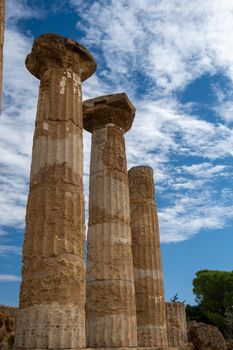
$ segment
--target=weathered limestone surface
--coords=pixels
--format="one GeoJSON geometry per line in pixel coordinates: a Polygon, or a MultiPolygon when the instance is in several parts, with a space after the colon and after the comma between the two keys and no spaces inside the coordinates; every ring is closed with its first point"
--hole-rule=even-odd
{"type": "Polygon", "coordinates": [[[14,317],[6,316],[0,314],[0,350],[6,350],[8,349],[8,345],[10,341],[13,343],[13,338],[15,334],[15,319],[14,317]]]}
{"type": "Polygon", "coordinates": [[[186,347],[188,344],[187,327],[185,310],[185,306],[183,303],[177,302],[166,302],[166,313],[167,323],[168,341],[168,345],[172,347],[186,347]]]}
{"type": "Polygon", "coordinates": [[[16,318],[18,312],[18,308],[2,305],[0,305],[0,350],[7,350],[9,346],[9,343],[13,344],[13,338],[15,334],[15,316],[16,318]]]}
{"type": "Polygon", "coordinates": [[[29,349],[63,348],[68,349],[85,347],[85,302],[84,245],[85,225],[84,218],[83,177],[82,103],[81,82],[94,73],[96,67],[94,59],[84,48],[77,43],[54,34],[45,34],[35,40],[31,53],[26,60],[26,66],[31,73],[41,80],[35,130],[33,144],[29,197],[27,207],[25,236],[23,252],[23,262],[22,279],[20,295],[20,310],[17,318],[16,337],[16,348],[29,349]]]}
{"type": "Polygon", "coordinates": [[[163,278],[160,248],[160,241],[158,220],[154,189],[153,172],[152,168],[145,166],[138,166],[130,169],[128,173],[129,179],[130,201],[131,220],[132,242],[132,246],[134,269],[136,303],[137,319],[137,329],[138,345],[144,347],[151,347],[156,346],[167,347],[167,341],[166,316],[165,308],[163,278]]]}
{"type": "Polygon", "coordinates": [[[84,117],[84,128],[92,134],[92,140],[90,174],[89,220],[88,241],[87,279],[86,306],[86,319],[87,347],[130,347],[137,346],[135,297],[132,254],[131,249],[131,240],[130,217],[128,180],[124,137],[124,133],[130,129],[135,115],[135,109],[125,93],[112,95],[104,96],[86,101],[83,105],[84,117]]]}
{"type": "Polygon", "coordinates": [[[4,38],[4,34],[5,16],[5,0],[0,0],[0,114],[1,112],[1,107],[2,89],[2,85],[3,75],[2,77],[3,71],[3,52],[4,38]]]}
{"type": "Polygon", "coordinates": [[[12,317],[16,317],[18,313],[18,307],[7,306],[5,305],[0,305],[0,315],[3,316],[12,317]]]}
{"type": "MultiPolygon", "coordinates": [[[[113,347],[109,348],[103,347],[105,348],[98,348],[98,350],[191,350],[183,347],[113,347]]],[[[77,349],[78,350],[91,350],[94,348],[86,348],[80,349],[82,348],[77,348],[77,349]]],[[[35,350],[42,350],[40,349],[32,349],[35,350]]],[[[59,350],[57,349],[52,349],[55,350],[59,350]]],[[[76,350],[76,349],[72,349],[72,350],[76,350]]],[[[68,350],[70,349],[65,349],[68,350]]],[[[1,348],[0,350],[2,350],[1,348]]],[[[23,348],[22,350],[24,350],[23,348]]]]}

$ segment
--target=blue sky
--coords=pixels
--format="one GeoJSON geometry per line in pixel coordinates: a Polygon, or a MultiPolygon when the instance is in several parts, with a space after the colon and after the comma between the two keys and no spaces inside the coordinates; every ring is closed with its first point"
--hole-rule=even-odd
{"type": "MultiPolygon", "coordinates": [[[[106,1],[70,0],[65,1],[57,0],[7,0],[7,5],[4,56],[4,85],[3,108],[0,127],[0,302],[17,306],[20,280],[21,255],[30,166],[32,141],[39,83],[25,68],[24,61],[31,48],[34,37],[46,32],[54,32],[75,39],[87,47],[96,58],[98,68],[95,74],[83,84],[84,99],[123,91],[127,93],[137,109],[136,117],[132,128],[126,137],[128,166],[149,165],[154,169],[160,225],[166,296],[168,300],[178,293],[181,300],[194,304],[192,281],[197,270],[206,268],[213,269],[232,270],[233,262],[232,250],[233,242],[233,160],[233,4],[231,0],[181,0],[156,1],[152,0],[110,0],[106,1]]],[[[84,133],[84,182],[87,208],[90,141],[90,135],[84,133]]]]}

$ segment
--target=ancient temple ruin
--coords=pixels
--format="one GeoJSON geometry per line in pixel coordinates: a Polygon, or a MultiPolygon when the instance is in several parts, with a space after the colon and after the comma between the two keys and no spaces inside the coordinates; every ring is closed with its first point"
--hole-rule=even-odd
{"type": "MultiPolygon", "coordinates": [[[[40,82],[39,95],[33,144],[29,194],[27,203],[22,275],[19,310],[15,311],[16,323],[15,349],[54,349],[116,348],[121,349],[132,348],[181,350],[187,347],[187,335],[184,306],[178,303],[165,303],[158,220],[154,189],[153,170],[147,166],[137,166],[127,171],[127,165],[124,135],[132,126],[136,110],[126,94],[119,93],[82,101],[82,82],[90,77],[96,70],[95,60],[86,48],[71,40],[55,34],[44,34],[35,40],[32,49],[26,60],[26,67],[40,82]],[[85,219],[83,183],[83,128],[92,134],[89,199],[88,248],[86,272],[84,263],[85,219]]],[[[1,28],[1,46],[0,67],[2,71],[3,25],[1,28]]],[[[4,2],[0,0],[2,17],[4,14],[4,2]]]]}

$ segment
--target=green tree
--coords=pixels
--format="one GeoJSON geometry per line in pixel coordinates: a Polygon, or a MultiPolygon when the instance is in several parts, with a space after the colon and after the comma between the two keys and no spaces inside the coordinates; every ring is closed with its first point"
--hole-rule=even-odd
{"type": "Polygon", "coordinates": [[[233,271],[202,270],[197,272],[196,271],[196,276],[193,281],[193,293],[195,294],[196,298],[197,305],[195,306],[187,305],[186,309],[187,315],[187,320],[195,320],[205,322],[212,324],[216,326],[226,335],[228,326],[227,325],[227,321],[226,319],[227,311],[232,309],[233,303],[233,271]]]}
{"type": "Polygon", "coordinates": [[[226,336],[228,339],[232,339],[232,347],[233,345],[233,306],[227,309],[225,313],[225,332],[226,336]]]}

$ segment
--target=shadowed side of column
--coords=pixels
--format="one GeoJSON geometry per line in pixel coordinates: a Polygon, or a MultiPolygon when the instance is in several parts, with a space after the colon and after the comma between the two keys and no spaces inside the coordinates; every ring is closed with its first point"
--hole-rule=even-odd
{"type": "Polygon", "coordinates": [[[135,297],[132,254],[131,249],[131,238],[128,182],[124,134],[131,126],[136,111],[125,94],[116,94],[89,100],[84,102],[84,128],[92,133],[91,163],[90,170],[89,222],[88,235],[87,287],[86,304],[86,315],[87,347],[128,347],[137,346],[135,297]]]}
{"type": "Polygon", "coordinates": [[[166,302],[166,317],[167,321],[168,339],[168,345],[171,347],[184,347],[188,345],[187,327],[185,310],[185,306],[183,303],[177,302],[166,302]]]}
{"type": "Polygon", "coordinates": [[[138,166],[129,170],[130,209],[131,215],[132,247],[134,267],[135,288],[137,317],[137,327],[138,345],[142,347],[167,346],[167,337],[165,307],[162,266],[161,259],[159,230],[157,212],[154,189],[153,172],[152,168],[144,166],[138,166]]]}
{"type": "Polygon", "coordinates": [[[77,43],[54,34],[45,34],[35,40],[31,53],[26,60],[26,66],[31,73],[41,80],[35,130],[33,144],[30,186],[26,216],[26,225],[23,252],[23,259],[22,280],[20,294],[20,307],[17,319],[15,347],[19,349],[68,349],[85,347],[85,297],[84,250],[85,223],[84,218],[83,178],[83,145],[82,102],[81,81],[93,73],[95,69],[94,60],[86,50],[77,43]]]}

